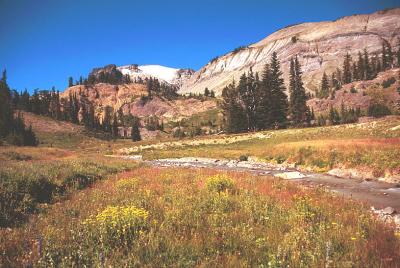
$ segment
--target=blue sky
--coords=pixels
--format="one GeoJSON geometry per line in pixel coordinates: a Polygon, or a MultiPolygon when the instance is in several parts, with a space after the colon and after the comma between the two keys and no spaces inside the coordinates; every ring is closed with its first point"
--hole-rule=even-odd
{"type": "Polygon", "coordinates": [[[332,20],[342,16],[364,13],[370,13],[381,9],[399,6],[398,0],[388,1],[371,0],[301,1],[286,0],[272,1],[250,0],[236,1],[200,0],[196,1],[186,0],[143,1],[103,0],[0,0],[0,69],[7,69],[9,86],[21,90],[25,88],[31,91],[35,88],[47,89],[54,85],[60,90],[66,89],[68,75],[77,78],[81,75],[86,76],[92,68],[112,63],[119,65],[135,63],[140,64],[159,64],[179,68],[191,68],[198,70],[212,58],[225,53],[239,46],[257,42],[277,30],[290,24],[313,21],[332,20]]]}

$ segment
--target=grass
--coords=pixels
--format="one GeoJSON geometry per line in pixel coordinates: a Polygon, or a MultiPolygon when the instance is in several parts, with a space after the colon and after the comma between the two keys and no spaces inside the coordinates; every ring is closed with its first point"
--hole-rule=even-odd
{"type": "Polygon", "coordinates": [[[0,168],[0,206],[1,210],[0,221],[0,227],[6,227],[15,225],[24,222],[28,216],[40,210],[40,205],[43,204],[51,203],[73,191],[82,189],[91,185],[96,181],[112,174],[126,170],[135,166],[135,163],[116,159],[108,160],[101,158],[87,157],[83,158],[77,157],[67,157],[64,150],[52,149],[35,148],[30,150],[31,153],[22,154],[20,149],[16,151],[7,150],[0,155],[5,159],[0,168]],[[58,157],[63,156],[66,158],[51,159],[51,153],[54,153],[53,157],[58,157]],[[38,152],[45,153],[50,153],[47,155],[38,155],[38,152]],[[33,158],[37,159],[32,161],[33,158]]]}
{"type": "Polygon", "coordinates": [[[391,224],[382,223],[371,214],[367,206],[354,201],[333,196],[322,189],[309,189],[270,177],[257,177],[244,173],[227,173],[204,169],[153,168],[140,165],[132,161],[103,156],[130,146],[147,145],[149,149],[138,152],[148,159],[169,157],[196,156],[223,158],[257,157],[261,161],[288,163],[323,171],[339,166],[372,168],[379,177],[386,172],[399,174],[400,117],[394,117],[371,123],[319,128],[276,130],[253,134],[217,136],[202,137],[208,144],[195,145],[187,138],[183,146],[178,139],[176,146],[154,149],[150,140],[134,143],[128,140],[106,141],[80,134],[37,133],[43,142],[38,148],[0,146],[0,204],[1,212],[0,241],[0,267],[36,266],[40,267],[103,266],[201,266],[319,267],[324,266],[351,267],[395,267],[400,261],[400,235],[391,224]]]}
{"type": "Polygon", "coordinates": [[[317,267],[326,266],[349,267],[395,267],[400,261],[400,241],[392,226],[381,223],[361,204],[335,196],[321,189],[311,190],[274,178],[256,177],[243,173],[222,173],[211,170],[194,170],[190,169],[138,167],[132,171],[98,182],[92,187],[74,193],[68,201],[53,206],[45,213],[33,218],[26,227],[0,231],[0,244],[3,260],[0,266],[19,266],[31,264],[41,267],[76,267],[105,265],[114,267],[143,266],[158,267],[162,266],[237,267],[247,266],[276,267],[317,267]]]}
{"type": "Polygon", "coordinates": [[[144,150],[140,153],[147,159],[193,156],[204,157],[238,159],[243,155],[256,157],[261,161],[292,164],[317,171],[323,172],[336,167],[368,169],[379,177],[385,174],[400,174],[400,128],[396,128],[400,123],[400,117],[396,117],[363,124],[356,124],[326,127],[321,127],[302,129],[292,129],[262,132],[269,138],[252,138],[237,142],[228,142],[238,135],[230,135],[223,137],[214,137],[215,140],[226,139],[226,144],[217,143],[197,146],[188,144],[179,147],[153,150],[144,150]]]}

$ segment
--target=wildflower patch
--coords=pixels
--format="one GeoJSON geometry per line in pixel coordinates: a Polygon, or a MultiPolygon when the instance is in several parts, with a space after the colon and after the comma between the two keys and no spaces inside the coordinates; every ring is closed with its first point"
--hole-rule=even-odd
{"type": "Polygon", "coordinates": [[[134,240],[146,229],[149,214],[146,210],[132,206],[109,206],[96,215],[90,217],[83,222],[83,225],[87,227],[88,234],[103,245],[110,245],[123,244],[127,246],[131,245],[134,240]]]}
{"type": "Polygon", "coordinates": [[[215,176],[208,178],[206,182],[206,186],[209,191],[212,191],[220,193],[221,192],[230,192],[232,193],[236,191],[235,183],[232,179],[225,175],[215,175],[215,176]]]}

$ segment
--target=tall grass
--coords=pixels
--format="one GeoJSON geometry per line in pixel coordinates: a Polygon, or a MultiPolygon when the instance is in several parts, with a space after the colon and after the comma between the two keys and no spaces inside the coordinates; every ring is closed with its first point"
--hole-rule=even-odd
{"type": "MultiPolygon", "coordinates": [[[[92,159],[70,159],[60,160],[27,162],[18,160],[18,161],[5,162],[0,168],[0,227],[5,227],[17,224],[26,220],[27,216],[37,211],[40,204],[49,203],[53,202],[55,198],[63,196],[72,191],[82,189],[92,184],[97,180],[103,178],[107,175],[122,171],[135,166],[133,162],[124,162],[115,160],[111,161],[107,161],[100,159],[92,159]]],[[[22,158],[20,154],[15,154],[18,158],[22,158]]]]}
{"type": "Polygon", "coordinates": [[[151,267],[170,266],[178,267],[187,266],[213,267],[218,266],[236,267],[247,266],[274,267],[320,267],[325,266],[348,267],[395,267],[400,261],[400,239],[395,235],[394,227],[381,223],[361,204],[333,196],[321,189],[311,190],[277,179],[254,177],[245,173],[221,173],[209,170],[142,168],[121,175],[118,179],[99,182],[93,188],[78,192],[69,201],[54,207],[45,215],[32,222],[29,228],[8,233],[2,238],[4,247],[0,252],[7,252],[14,264],[30,264],[46,267],[112,266],[116,267],[147,266],[151,267]]]}

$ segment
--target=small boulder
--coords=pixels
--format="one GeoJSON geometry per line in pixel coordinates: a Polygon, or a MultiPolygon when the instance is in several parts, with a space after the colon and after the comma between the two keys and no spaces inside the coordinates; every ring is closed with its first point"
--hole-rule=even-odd
{"type": "Polygon", "coordinates": [[[387,208],[382,209],[382,214],[388,215],[392,215],[393,214],[396,212],[394,208],[390,207],[385,207],[387,208]]]}
{"type": "Polygon", "coordinates": [[[279,173],[274,176],[277,177],[284,179],[301,179],[307,176],[305,176],[305,175],[297,171],[292,171],[294,172],[289,172],[279,173]]]}
{"type": "Polygon", "coordinates": [[[400,214],[396,214],[398,215],[394,215],[393,218],[395,224],[400,226],[400,214]]]}

